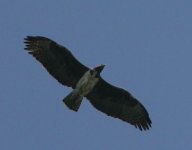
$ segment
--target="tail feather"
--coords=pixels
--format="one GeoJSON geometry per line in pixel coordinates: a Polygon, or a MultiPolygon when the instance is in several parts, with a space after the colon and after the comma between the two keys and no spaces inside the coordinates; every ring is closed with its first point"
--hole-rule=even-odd
{"type": "Polygon", "coordinates": [[[83,99],[83,96],[81,96],[78,90],[73,90],[68,96],[63,99],[63,101],[68,108],[74,111],[78,111],[78,110],[83,99]]]}

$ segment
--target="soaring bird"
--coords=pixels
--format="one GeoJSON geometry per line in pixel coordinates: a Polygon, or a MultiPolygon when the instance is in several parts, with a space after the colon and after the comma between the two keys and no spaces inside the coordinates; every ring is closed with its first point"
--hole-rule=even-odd
{"type": "Polygon", "coordinates": [[[93,106],[98,110],[105,113],[110,116],[120,119],[133,125],[141,130],[148,130],[151,126],[152,122],[151,121],[148,113],[144,106],[134,97],[127,91],[121,88],[112,85],[103,79],[100,74],[105,66],[101,64],[93,68],[88,67],[79,62],[67,48],[58,44],[54,41],[48,38],[40,36],[27,36],[24,42],[26,45],[25,49],[30,54],[35,57],[58,82],[65,86],[71,87],[73,89],[71,93],[64,98],[63,101],[68,108],[74,111],[78,111],[79,108],[84,97],[86,97],[93,106]]]}

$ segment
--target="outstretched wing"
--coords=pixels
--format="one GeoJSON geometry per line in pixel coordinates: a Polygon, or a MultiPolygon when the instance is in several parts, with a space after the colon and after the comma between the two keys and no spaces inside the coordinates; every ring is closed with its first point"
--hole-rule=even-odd
{"type": "Polygon", "coordinates": [[[141,130],[146,130],[150,128],[152,123],[150,119],[147,111],[141,103],[137,100],[128,92],[123,89],[113,86],[108,83],[101,78],[100,79],[100,80],[95,87],[87,96],[87,98],[95,108],[107,114],[107,115],[115,117],[127,122],[133,125],[141,130]]]}
{"type": "Polygon", "coordinates": [[[36,58],[47,70],[50,74],[62,84],[74,88],[76,84],[81,77],[88,69],[87,67],[83,65],[74,57],[70,51],[66,48],[47,38],[39,36],[27,36],[25,39],[26,46],[25,50],[26,50],[36,58]]]}

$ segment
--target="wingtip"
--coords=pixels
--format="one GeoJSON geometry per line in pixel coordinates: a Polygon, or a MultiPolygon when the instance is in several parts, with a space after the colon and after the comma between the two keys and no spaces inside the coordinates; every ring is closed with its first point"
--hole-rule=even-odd
{"type": "Polygon", "coordinates": [[[34,38],[36,36],[27,36],[23,39],[26,41],[28,41],[30,39],[34,38]]]}
{"type": "Polygon", "coordinates": [[[32,42],[33,36],[26,36],[24,39],[24,44],[25,42],[26,46],[30,44],[32,42]]]}
{"type": "Polygon", "coordinates": [[[25,45],[24,50],[29,51],[29,54],[31,54],[31,49],[34,44],[33,44],[35,37],[36,36],[26,36],[24,39],[24,41],[25,45]]]}
{"type": "Polygon", "coordinates": [[[137,128],[141,131],[145,131],[150,130],[151,127],[152,129],[152,122],[148,116],[148,118],[140,122],[135,123],[137,122],[133,123],[130,123],[136,127],[134,128],[137,128]]]}
{"type": "Polygon", "coordinates": [[[45,37],[37,36],[26,36],[24,39],[24,43],[29,41],[34,40],[39,38],[43,38],[45,37]]]}

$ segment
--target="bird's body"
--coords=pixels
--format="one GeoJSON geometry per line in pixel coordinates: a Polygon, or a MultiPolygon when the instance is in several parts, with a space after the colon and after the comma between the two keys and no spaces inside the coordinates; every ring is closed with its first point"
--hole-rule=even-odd
{"type": "Polygon", "coordinates": [[[94,87],[99,80],[98,76],[97,78],[96,75],[97,72],[93,70],[88,70],[80,79],[77,83],[75,89],[79,89],[79,90],[82,94],[84,96],[88,94],[94,87]]]}
{"type": "Polygon", "coordinates": [[[25,40],[26,45],[25,49],[37,59],[47,70],[50,74],[62,84],[69,87],[73,87],[73,91],[63,100],[67,107],[77,112],[82,101],[83,97],[86,97],[95,108],[109,115],[122,120],[128,122],[141,130],[146,130],[150,128],[152,123],[150,119],[147,111],[142,104],[127,91],[121,88],[116,87],[110,84],[103,79],[100,74],[104,67],[104,64],[91,69],[85,66],[78,61],[67,48],[66,48],[47,38],[39,36],[28,36],[25,40]]]}
{"type": "Polygon", "coordinates": [[[86,72],[85,73],[80,79],[77,83],[74,90],[62,101],[66,104],[66,106],[69,108],[75,111],[79,111],[78,110],[82,101],[83,97],[90,93],[91,91],[95,86],[99,80],[99,78],[97,77],[103,69],[104,67],[104,65],[99,65],[101,66],[95,67],[101,69],[98,71],[94,68],[95,69],[91,69],[86,72]]]}

